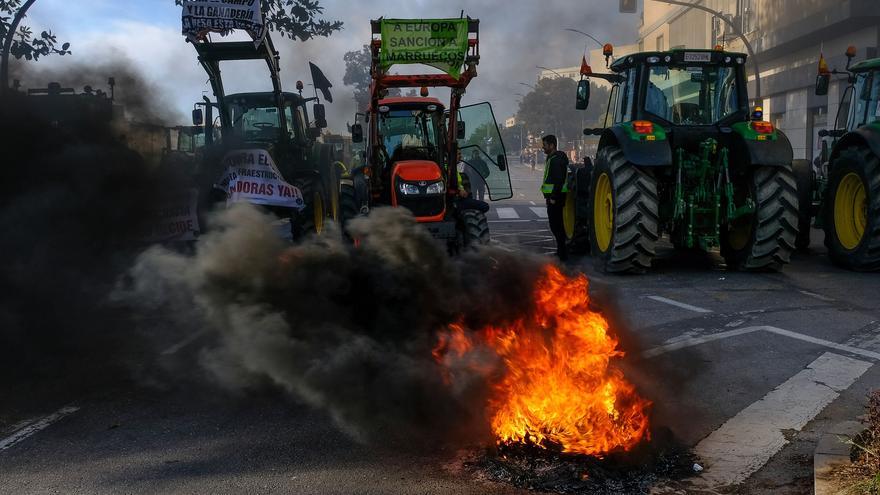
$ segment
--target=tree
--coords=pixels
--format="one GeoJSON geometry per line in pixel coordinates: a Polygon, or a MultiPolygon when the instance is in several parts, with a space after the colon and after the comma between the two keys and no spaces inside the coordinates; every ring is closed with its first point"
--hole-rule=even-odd
{"type": "Polygon", "coordinates": [[[2,51],[0,57],[0,93],[5,92],[9,87],[9,59],[10,55],[18,59],[37,60],[42,56],[47,56],[51,54],[65,55],[70,53],[69,48],[71,44],[64,42],[59,49],[56,36],[50,31],[42,31],[39,37],[35,37],[32,31],[28,26],[20,25],[27,12],[36,0],[0,0],[0,41],[2,41],[2,51]]]}
{"type": "MultiPolygon", "coordinates": [[[[261,8],[266,25],[271,31],[276,32],[283,37],[305,41],[314,37],[328,37],[334,32],[342,29],[343,23],[335,20],[330,21],[319,18],[325,9],[319,5],[319,0],[261,0],[261,8]]],[[[175,5],[182,5],[182,0],[175,0],[175,5]]]]}
{"type": "MultiPolygon", "coordinates": [[[[369,45],[363,45],[361,50],[350,51],[345,53],[343,58],[346,69],[343,81],[345,85],[354,87],[353,93],[353,97],[356,102],[359,111],[364,111],[368,107],[370,99],[370,91],[371,77],[370,73],[372,56],[369,45]]],[[[401,91],[395,87],[388,90],[388,96],[399,96],[401,91]]]]}
{"type": "Polygon", "coordinates": [[[583,128],[600,125],[607,106],[608,90],[593,85],[590,106],[586,111],[575,110],[575,99],[577,82],[570,78],[563,78],[552,79],[546,78],[539,80],[534,89],[523,97],[516,116],[517,122],[525,126],[523,135],[531,134],[537,136],[549,134],[557,135],[560,149],[564,149],[567,144],[581,139],[583,128]]]}

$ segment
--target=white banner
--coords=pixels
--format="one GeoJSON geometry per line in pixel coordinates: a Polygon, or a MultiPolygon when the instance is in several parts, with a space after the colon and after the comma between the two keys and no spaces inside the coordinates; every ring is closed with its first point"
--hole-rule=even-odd
{"type": "Polygon", "coordinates": [[[225,35],[235,29],[245,30],[251,37],[258,47],[262,42],[267,31],[263,19],[259,0],[184,0],[182,4],[182,32],[190,41],[203,40],[208,32],[217,32],[225,35]]]}
{"type": "Polygon", "coordinates": [[[167,242],[190,241],[196,240],[200,233],[197,211],[198,190],[194,189],[189,189],[179,194],[165,199],[156,207],[152,221],[148,227],[149,231],[145,237],[145,242],[167,242]]]}
{"type": "Polygon", "coordinates": [[[250,149],[248,150],[235,150],[228,153],[223,159],[225,173],[217,187],[227,193],[227,204],[238,202],[246,202],[263,205],[303,209],[305,206],[301,192],[298,188],[284,181],[280,172],[268,152],[262,149],[250,149]]]}

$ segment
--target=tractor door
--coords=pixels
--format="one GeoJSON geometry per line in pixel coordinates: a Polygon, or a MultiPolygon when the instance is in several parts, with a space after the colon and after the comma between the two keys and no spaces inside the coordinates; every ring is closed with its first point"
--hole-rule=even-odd
{"type": "Polygon", "coordinates": [[[512,189],[507,162],[506,151],[491,106],[487,101],[474,105],[464,106],[459,109],[459,121],[465,123],[465,136],[457,141],[464,163],[473,171],[484,179],[489,198],[493,201],[512,198],[512,189]]]}

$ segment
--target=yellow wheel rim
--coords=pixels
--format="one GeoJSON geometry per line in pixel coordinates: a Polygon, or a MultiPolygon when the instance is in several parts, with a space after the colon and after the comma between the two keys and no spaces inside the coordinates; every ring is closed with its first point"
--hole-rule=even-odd
{"type": "Polygon", "coordinates": [[[316,192],[314,195],[313,204],[313,211],[315,230],[316,234],[322,234],[324,227],[324,209],[323,198],[320,193],[316,192]]]}
{"type": "Polygon", "coordinates": [[[610,179],[606,173],[602,173],[597,180],[594,196],[594,203],[593,207],[594,213],[593,225],[595,238],[600,251],[605,252],[609,249],[612,236],[614,221],[614,204],[610,179]]]}
{"type": "Polygon", "coordinates": [[[842,246],[848,250],[853,250],[861,243],[866,229],[867,221],[867,198],[864,183],[856,173],[850,171],[839,183],[836,191],[834,205],[834,221],[837,237],[842,246]]]}
{"type": "Polygon", "coordinates": [[[569,191],[566,195],[566,200],[563,212],[563,222],[566,235],[568,239],[573,239],[576,220],[576,205],[575,203],[576,199],[573,191],[569,191]]]}

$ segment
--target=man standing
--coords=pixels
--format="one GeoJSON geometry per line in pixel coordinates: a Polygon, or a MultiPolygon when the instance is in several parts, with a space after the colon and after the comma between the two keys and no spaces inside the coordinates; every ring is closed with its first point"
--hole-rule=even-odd
{"type": "Polygon", "coordinates": [[[547,135],[542,138],[542,147],[546,157],[543,182],[541,186],[541,191],[545,197],[550,229],[555,239],[557,248],[556,254],[561,261],[566,261],[568,257],[566,241],[567,241],[563,219],[563,212],[568,189],[567,185],[568,159],[565,153],[557,149],[557,138],[553,135],[547,135]]]}
{"type": "Polygon", "coordinates": [[[470,179],[471,189],[474,193],[475,200],[484,201],[486,184],[485,178],[489,176],[489,169],[486,163],[480,156],[480,151],[477,149],[473,149],[471,158],[466,164],[465,171],[470,179]]]}

